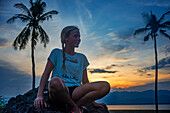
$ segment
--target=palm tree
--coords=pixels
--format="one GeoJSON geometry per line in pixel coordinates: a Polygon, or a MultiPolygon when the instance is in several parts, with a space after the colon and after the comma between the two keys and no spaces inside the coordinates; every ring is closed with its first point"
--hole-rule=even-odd
{"type": "Polygon", "coordinates": [[[52,15],[57,14],[58,14],[58,12],[54,10],[44,13],[45,7],[46,7],[46,3],[41,1],[42,0],[37,0],[34,2],[31,0],[29,1],[31,5],[30,9],[27,8],[24,4],[20,3],[15,4],[14,6],[22,11],[22,14],[16,14],[11,18],[7,20],[7,23],[11,23],[15,22],[16,19],[20,19],[23,22],[29,23],[26,26],[16,38],[13,43],[13,46],[16,51],[19,47],[20,50],[25,49],[27,44],[29,40],[30,39],[31,43],[31,48],[32,66],[32,73],[33,77],[32,86],[33,90],[35,87],[35,69],[34,52],[35,47],[37,44],[38,40],[40,40],[40,42],[44,44],[44,46],[45,48],[47,43],[48,45],[49,39],[49,38],[47,34],[43,28],[39,24],[39,23],[49,19],[52,18],[52,15]],[[33,34],[30,36],[31,32],[33,34]],[[31,37],[31,40],[30,38],[31,37]]]}
{"type": "Polygon", "coordinates": [[[135,31],[134,35],[136,35],[140,33],[147,32],[147,34],[144,38],[144,41],[148,41],[150,37],[154,40],[155,57],[155,97],[156,109],[156,113],[158,113],[158,98],[157,91],[158,87],[157,89],[158,73],[158,65],[157,44],[156,39],[158,35],[158,30],[159,32],[159,33],[170,39],[170,36],[166,33],[166,29],[169,29],[170,27],[170,21],[167,21],[163,22],[163,21],[165,17],[165,15],[169,14],[170,12],[170,11],[167,12],[163,14],[159,20],[158,21],[156,17],[153,13],[152,15],[152,10],[150,15],[146,13],[143,13],[143,17],[145,20],[147,24],[146,24],[145,28],[141,28],[135,31]]]}

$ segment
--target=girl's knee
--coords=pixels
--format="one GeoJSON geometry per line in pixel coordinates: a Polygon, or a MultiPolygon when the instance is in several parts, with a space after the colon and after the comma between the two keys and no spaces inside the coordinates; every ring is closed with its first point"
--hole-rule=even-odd
{"type": "Polygon", "coordinates": [[[50,89],[61,90],[63,90],[65,88],[65,84],[62,80],[62,79],[58,77],[54,77],[50,80],[49,85],[50,89]]]}
{"type": "Polygon", "coordinates": [[[59,84],[60,84],[60,78],[58,77],[53,77],[50,81],[50,86],[55,86],[59,84]]]}
{"type": "MultiPolygon", "coordinates": [[[[106,81],[102,81],[102,83],[101,83],[103,91],[107,94],[109,93],[111,88],[110,89],[110,84],[106,81]]],[[[100,87],[100,89],[101,89],[101,88],[100,87]]]]}

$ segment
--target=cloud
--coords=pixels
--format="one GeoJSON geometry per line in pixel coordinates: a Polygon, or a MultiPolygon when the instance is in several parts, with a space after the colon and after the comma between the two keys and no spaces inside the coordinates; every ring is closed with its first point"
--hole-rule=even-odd
{"type": "Polygon", "coordinates": [[[99,37],[94,37],[90,38],[90,40],[95,40],[101,38],[99,37]]]}
{"type": "Polygon", "coordinates": [[[90,19],[94,18],[93,17],[92,13],[91,12],[85,5],[82,1],[80,2],[81,1],[76,1],[76,5],[79,9],[79,11],[78,9],[79,13],[86,16],[86,19],[88,17],[90,19]]]}
{"type": "Polygon", "coordinates": [[[118,71],[107,71],[103,69],[89,69],[90,71],[88,72],[93,73],[116,73],[118,71]]]}
{"type": "Polygon", "coordinates": [[[90,37],[94,36],[96,32],[93,32],[89,34],[88,37],[90,37]]]}
{"type": "Polygon", "coordinates": [[[154,75],[147,72],[150,70],[144,69],[137,69],[137,73],[134,74],[139,74],[139,76],[140,76],[153,77],[154,75]]]}
{"type": "Polygon", "coordinates": [[[129,2],[134,4],[137,5],[147,6],[151,6],[164,7],[170,7],[170,1],[168,0],[151,0],[147,1],[149,0],[135,1],[129,0],[129,2]]]}
{"type": "Polygon", "coordinates": [[[166,55],[170,54],[170,45],[166,45],[168,46],[165,46],[165,55],[166,55]]]}
{"type": "MultiPolygon", "coordinates": [[[[26,92],[31,89],[32,85],[32,76],[24,72],[19,70],[14,66],[8,62],[1,60],[0,61],[0,73],[1,71],[0,78],[1,76],[0,83],[1,83],[0,88],[0,95],[6,97],[16,96],[16,95],[25,93],[26,92]]],[[[41,78],[36,78],[36,81],[40,79],[41,78]]]]}
{"type": "MultiPolygon", "coordinates": [[[[155,83],[148,83],[148,84],[136,86],[131,87],[127,88],[113,88],[112,91],[141,91],[150,90],[154,90],[155,86],[155,83]]],[[[165,81],[163,82],[158,82],[159,90],[170,90],[170,81],[165,81]]]]}
{"type": "Polygon", "coordinates": [[[131,64],[126,64],[129,66],[134,66],[131,64]]]}
{"type": "Polygon", "coordinates": [[[114,58],[117,61],[121,61],[126,62],[131,60],[135,60],[135,58],[132,58],[132,53],[133,53],[137,52],[139,48],[137,47],[136,46],[134,42],[136,40],[132,40],[132,36],[134,31],[133,28],[126,28],[128,29],[124,29],[117,31],[113,32],[109,32],[111,33],[106,35],[114,36],[114,38],[113,36],[111,40],[109,36],[109,40],[101,42],[100,43],[100,49],[103,50],[98,57],[108,57],[106,58],[110,57],[114,58]],[[133,43],[133,44],[131,43],[132,41],[133,43]]]}
{"type": "Polygon", "coordinates": [[[105,34],[111,37],[113,37],[113,38],[103,42],[101,42],[101,48],[102,48],[107,52],[117,53],[118,51],[118,53],[123,52],[132,52],[136,51],[136,48],[133,47],[131,43],[132,36],[134,31],[134,29],[131,28],[125,29],[114,32],[109,32],[111,33],[105,34]]]}
{"type": "Polygon", "coordinates": [[[7,40],[8,39],[1,38],[0,39],[0,48],[5,47],[11,46],[11,43],[13,43],[7,40]]]}
{"type": "Polygon", "coordinates": [[[92,20],[93,16],[89,9],[86,8],[86,11],[90,20],[91,18],[92,20]]]}
{"type": "Polygon", "coordinates": [[[117,40],[125,41],[128,42],[132,41],[131,38],[132,37],[135,30],[133,29],[135,28],[127,28],[116,32],[116,36],[118,37],[117,40]]]}
{"type": "Polygon", "coordinates": [[[111,32],[107,34],[108,36],[113,37],[117,35],[113,32],[111,32]]]}
{"type": "Polygon", "coordinates": [[[147,76],[154,76],[151,74],[147,74],[147,76]]]}
{"type": "MultiPolygon", "coordinates": [[[[168,57],[161,59],[158,63],[158,69],[165,69],[170,68],[170,57],[168,57]]],[[[144,70],[151,70],[155,69],[155,65],[153,66],[144,68],[144,70]]]]}
{"type": "MultiPolygon", "coordinates": [[[[161,59],[158,64],[158,69],[169,70],[170,68],[170,57],[166,57],[166,58],[161,59]]],[[[137,73],[140,73],[140,76],[144,76],[145,75],[150,76],[154,76],[151,74],[147,74],[150,70],[154,70],[155,68],[155,66],[156,65],[152,66],[140,69],[137,69],[137,73]]]]}
{"type": "Polygon", "coordinates": [[[125,50],[127,50],[129,46],[129,45],[115,44],[114,45],[113,41],[106,41],[108,42],[103,42],[101,46],[102,48],[109,52],[115,53],[118,52],[125,50]]]}
{"type": "Polygon", "coordinates": [[[137,69],[137,73],[140,73],[140,76],[147,75],[148,70],[146,69],[137,69]]]}
{"type": "Polygon", "coordinates": [[[86,30],[82,16],[79,14],[79,18],[80,26],[82,30],[82,34],[86,34],[85,35],[87,34],[87,30],[86,30]]]}
{"type": "Polygon", "coordinates": [[[170,54],[170,45],[168,44],[166,45],[162,48],[159,50],[162,52],[167,56],[170,54]]]}
{"type": "Polygon", "coordinates": [[[123,65],[112,64],[112,65],[106,67],[106,69],[111,69],[111,68],[116,66],[119,67],[123,67],[123,65]]]}

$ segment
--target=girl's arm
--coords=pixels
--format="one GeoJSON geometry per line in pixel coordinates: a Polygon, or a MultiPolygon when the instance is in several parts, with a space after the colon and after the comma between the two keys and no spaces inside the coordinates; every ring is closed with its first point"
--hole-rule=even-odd
{"type": "Polygon", "coordinates": [[[37,97],[34,102],[34,107],[38,109],[39,109],[43,108],[44,104],[46,108],[47,106],[47,105],[45,101],[44,100],[43,94],[44,92],[45,86],[47,82],[51,72],[54,66],[51,60],[49,58],[45,68],[44,72],[41,78],[39,87],[37,95],[37,97]]]}
{"type": "Polygon", "coordinates": [[[90,83],[89,82],[87,74],[87,69],[84,69],[83,73],[82,84],[90,83]]]}

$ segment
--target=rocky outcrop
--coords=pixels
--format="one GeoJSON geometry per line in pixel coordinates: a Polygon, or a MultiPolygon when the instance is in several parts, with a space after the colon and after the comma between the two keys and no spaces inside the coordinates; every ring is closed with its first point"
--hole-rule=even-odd
{"type": "MultiPolygon", "coordinates": [[[[44,98],[48,105],[48,107],[41,110],[38,110],[34,108],[33,104],[35,99],[37,95],[38,88],[33,89],[35,90],[31,90],[26,93],[23,95],[17,95],[16,97],[12,97],[8,102],[8,103],[5,108],[4,111],[4,113],[69,113],[68,109],[66,105],[52,105],[50,101],[49,100],[48,96],[48,92],[46,89],[44,93],[44,98]]],[[[107,109],[108,108],[103,108],[101,107],[95,108],[92,103],[88,103],[90,104],[86,104],[85,106],[87,109],[86,113],[109,113],[107,109]]]]}

